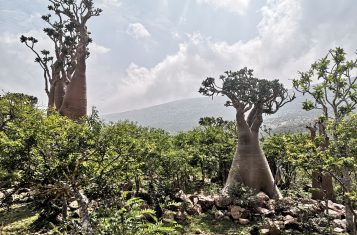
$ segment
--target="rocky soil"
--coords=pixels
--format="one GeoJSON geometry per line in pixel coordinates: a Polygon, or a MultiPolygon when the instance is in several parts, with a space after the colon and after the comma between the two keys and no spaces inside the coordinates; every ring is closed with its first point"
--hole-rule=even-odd
{"type": "Polygon", "coordinates": [[[265,193],[261,192],[254,196],[255,200],[253,204],[242,206],[227,196],[217,195],[186,194],[180,190],[175,196],[175,200],[178,202],[176,207],[165,210],[163,217],[166,219],[185,220],[188,215],[198,215],[202,213],[212,213],[217,220],[222,219],[230,219],[241,225],[254,225],[259,224],[259,226],[252,226],[251,234],[262,234],[277,235],[282,234],[287,230],[291,230],[302,233],[333,234],[338,234],[345,233],[346,229],[345,208],[343,205],[335,203],[331,201],[326,202],[309,199],[299,199],[285,198],[278,200],[270,199],[265,193]]]}

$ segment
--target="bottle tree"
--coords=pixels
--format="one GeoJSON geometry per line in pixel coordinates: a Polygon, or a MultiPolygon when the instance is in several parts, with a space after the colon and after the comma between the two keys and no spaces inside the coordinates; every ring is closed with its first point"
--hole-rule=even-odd
{"type": "Polygon", "coordinates": [[[89,55],[88,45],[92,40],[87,29],[87,24],[89,19],[94,16],[99,16],[102,10],[94,7],[93,0],[49,0],[50,4],[48,7],[50,14],[41,17],[50,26],[44,29],[44,31],[54,44],[54,56],[51,56],[50,50],[43,50],[39,51],[34,47],[38,41],[36,38],[22,35],[20,39],[35,55],[35,61],[42,67],[45,84],[45,91],[48,97],[48,105],[49,111],[55,110],[72,119],[76,120],[86,115],[87,111],[86,76],[86,60],[89,55]]]}
{"type": "Polygon", "coordinates": [[[279,109],[287,103],[292,101],[295,97],[289,95],[287,89],[277,80],[268,81],[270,80],[254,78],[252,69],[244,68],[236,72],[229,71],[219,77],[221,85],[217,84],[215,78],[209,77],[202,82],[199,92],[206,96],[222,95],[228,98],[226,106],[233,106],[236,111],[236,123],[238,134],[238,139],[236,151],[226,182],[225,186],[222,191],[223,193],[227,192],[228,188],[234,184],[241,183],[257,190],[267,193],[270,198],[280,198],[281,194],[276,185],[266,158],[260,146],[259,139],[259,130],[263,122],[263,114],[275,114],[279,109]]]}

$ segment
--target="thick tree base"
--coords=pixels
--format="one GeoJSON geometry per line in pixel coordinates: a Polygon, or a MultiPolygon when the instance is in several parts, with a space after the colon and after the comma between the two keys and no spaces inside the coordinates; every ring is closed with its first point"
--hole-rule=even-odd
{"type": "Polygon", "coordinates": [[[238,149],[237,151],[230,170],[225,186],[222,191],[222,193],[227,193],[229,187],[233,185],[241,183],[259,192],[261,191],[267,194],[270,198],[274,199],[278,199],[283,198],[278,188],[275,183],[266,158],[258,146],[259,151],[255,151],[255,153],[245,153],[243,156],[242,153],[238,154],[238,149]]]}

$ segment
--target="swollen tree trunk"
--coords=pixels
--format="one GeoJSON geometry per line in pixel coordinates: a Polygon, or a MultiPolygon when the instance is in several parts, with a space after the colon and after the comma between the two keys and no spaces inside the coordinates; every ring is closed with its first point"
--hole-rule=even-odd
{"type": "Polygon", "coordinates": [[[86,90],[86,85],[85,64],[84,69],[80,69],[78,64],[78,67],[67,89],[65,96],[64,96],[62,105],[59,111],[61,115],[66,116],[73,120],[77,120],[85,116],[87,107],[86,90]]]}
{"type": "Polygon", "coordinates": [[[64,79],[61,79],[56,82],[54,86],[55,87],[54,96],[54,106],[56,111],[59,111],[63,103],[63,99],[65,94],[65,84],[63,80],[64,79]]]}
{"type": "Polygon", "coordinates": [[[282,196],[274,181],[274,179],[265,156],[260,146],[258,133],[260,125],[256,125],[255,128],[250,128],[245,121],[243,115],[237,114],[238,140],[236,152],[235,154],[223,192],[227,192],[229,187],[237,183],[241,183],[258,191],[263,191],[271,198],[277,199],[282,197],[282,196]]]}
{"type": "Polygon", "coordinates": [[[312,174],[312,187],[314,190],[312,193],[312,199],[317,200],[329,200],[334,201],[336,200],[333,185],[332,177],[328,174],[323,174],[322,172],[318,171],[314,171],[312,174]]]}
{"type": "Polygon", "coordinates": [[[55,95],[55,87],[53,86],[51,86],[49,90],[48,97],[48,107],[47,114],[50,114],[54,109],[55,111],[55,101],[54,103],[55,99],[54,97],[55,95]]]}
{"type": "Polygon", "coordinates": [[[63,74],[61,78],[61,68],[58,61],[52,66],[52,78],[50,82],[50,87],[48,95],[48,111],[47,113],[49,114],[53,111],[58,111],[61,107],[63,102],[63,98],[65,94],[65,81],[64,83],[65,77],[64,79],[63,74]]]}
{"type": "Polygon", "coordinates": [[[67,88],[66,92],[64,96],[62,105],[59,111],[62,115],[66,116],[73,120],[78,120],[83,117],[87,114],[87,106],[86,83],[86,58],[87,54],[86,48],[88,39],[87,32],[83,29],[81,32],[81,39],[79,43],[79,46],[77,50],[77,60],[76,69],[70,82],[67,88]]]}
{"type": "Polygon", "coordinates": [[[222,84],[215,83],[215,78],[209,77],[202,82],[199,92],[206,96],[223,95],[229,98],[225,105],[232,106],[236,109],[236,121],[238,133],[238,143],[235,156],[233,160],[225,186],[222,191],[223,194],[227,193],[228,188],[233,184],[241,182],[247,186],[266,193],[272,198],[278,198],[282,197],[276,185],[267,161],[260,147],[259,140],[259,130],[263,122],[263,114],[275,114],[281,107],[295,99],[295,96],[290,96],[287,89],[276,80],[260,79],[253,77],[253,70],[244,68],[236,72],[227,71],[218,78],[222,84]],[[245,119],[245,113],[249,113],[247,119],[245,119]]]}

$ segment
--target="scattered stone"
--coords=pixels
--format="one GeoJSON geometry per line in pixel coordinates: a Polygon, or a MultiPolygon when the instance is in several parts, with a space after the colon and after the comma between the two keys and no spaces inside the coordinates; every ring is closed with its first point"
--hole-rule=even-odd
{"type": "Polygon", "coordinates": [[[23,192],[17,195],[13,195],[17,197],[14,199],[20,203],[24,203],[29,202],[31,201],[30,194],[27,192],[23,192]]]}
{"type": "MultiPolygon", "coordinates": [[[[344,211],[337,211],[330,209],[328,210],[328,214],[331,218],[336,219],[341,219],[344,214],[344,211]]],[[[326,212],[325,213],[326,215],[326,212]]]]}
{"type": "Polygon", "coordinates": [[[247,219],[239,218],[238,222],[240,223],[238,224],[244,225],[249,224],[250,221],[247,219]]]}
{"type": "Polygon", "coordinates": [[[179,220],[182,221],[186,219],[187,217],[184,211],[178,211],[174,216],[175,220],[179,220]]]}
{"type": "Polygon", "coordinates": [[[270,215],[274,214],[274,211],[271,211],[265,208],[259,207],[258,208],[257,206],[256,211],[261,214],[268,216],[266,215],[270,215]]]}
{"type": "Polygon", "coordinates": [[[309,219],[309,223],[311,224],[315,227],[327,227],[329,225],[329,221],[326,219],[328,218],[322,217],[318,218],[311,218],[309,219]]]}
{"type": "Polygon", "coordinates": [[[242,214],[245,210],[246,209],[239,207],[241,206],[234,206],[230,207],[230,212],[233,219],[238,220],[240,217],[241,219],[242,214]]]}
{"type": "Polygon", "coordinates": [[[211,196],[198,195],[197,199],[197,204],[201,205],[203,211],[206,211],[212,208],[215,204],[214,198],[211,196]]]}
{"type": "Polygon", "coordinates": [[[300,229],[300,225],[297,220],[297,219],[291,216],[292,215],[288,215],[284,217],[284,227],[288,229],[300,230],[301,228],[300,229]]]}
{"type": "Polygon", "coordinates": [[[224,209],[229,208],[227,207],[233,203],[233,201],[230,197],[222,195],[217,195],[213,197],[214,199],[214,203],[217,208],[224,209]]]}
{"type": "Polygon", "coordinates": [[[57,215],[55,219],[56,222],[59,223],[63,223],[63,214],[61,213],[57,215]]]}
{"type": "Polygon", "coordinates": [[[293,207],[294,207],[294,203],[295,204],[293,199],[289,197],[285,197],[285,198],[280,199],[276,201],[275,206],[275,211],[279,212],[278,213],[288,210],[293,207]]]}
{"type": "Polygon", "coordinates": [[[79,208],[79,205],[77,201],[76,200],[72,201],[69,205],[69,207],[71,210],[75,210],[79,208]]]}
{"type": "Polygon", "coordinates": [[[193,203],[194,205],[198,203],[198,197],[196,196],[192,197],[190,197],[190,199],[193,203]]]}
{"type": "Polygon", "coordinates": [[[11,194],[16,190],[14,188],[10,188],[5,190],[7,192],[4,194],[8,195],[11,194]]]}
{"type": "Polygon", "coordinates": [[[334,227],[334,232],[339,233],[341,233],[345,231],[344,229],[337,227],[335,229],[334,227]]]}
{"type": "Polygon", "coordinates": [[[189,215],[198,215],[202,213],[202,209],[201,205],[197,204],[194,205],[189,207],[186,210],[189,215]]]}
{"type": "Polygon", "coordinates": [[[285,224],[284,226],[284,221],[278,220],[273,221],[273,223],[279,228],[284,228],[285,224]]]}
{"type": "Polygon", "coordinates": [[[89,202],[88,207],[88,211],[91,212],[95,211],[98,207],[99,209],[99,203],[97,201],[93,200],[89,202]]]}
{"type": "Polygon", "coordinates": [[[317,204],[319,203],[315,200],[310,198],[302,198],[300,201],[301,203],[306,204],[317,204]]]}
{"type": "Polygon", "coordinates": [[[346,225],[347,225],[346,219],[340,220],[342,219],[334,219],[333,222],[334,227],[338,227],[341,228],[346,229],[346,225]]]}
{"type": "Polygon", "coordinates": [[[274,199],[270,199],[270,200],[266,202],[266,208],[270,210],[275,210],[275,206],[276,202],[274,199]]]}
{"type": "Polygon", "coordinates": [[[258,192],[260,193],[256,194],[257,202],[257,206],[261,207],[265,207],[267,203],[270,199],[268,195],[267,195],[263,192],[258,192]]]}
{"type": "MultiPolygon", "coordinates": [[[[327,205],[329,209],[336,211],[343,210],[345,209],[345,206],[341,204],[335,203],[330,200],[329,199],[327,205]]],[[[326,203],[325,201],[321,201],[321,204],[324,209],[326,209],[326,203]]]]}
{"type": "Polygon", "coordinates": [[[282,214],[282,215],[286,216],[284,215],[289,215],[293,217],[298,217],[300,211],[296,208],[293,207],[293,208],[288,209],[283,211],[282,214]]]}
{"type": "Polygon", "coordinates": [[[263,192],[259,192],[256,196],[257,196],[257,198],[262,200],[263,201],[269,201],[270,199],[268,195],[263,192]]]}
{"type": "Polygon", "coordinates": [[[269,229],[261,229],[259,234],[264,235],[269,235],[269,229]]]}
{"type": "Polygon", "coordinates": [[[295,218],[290,215],[286,215],[284,218],[284,222],[285,221],[295,220],[295,218]]]}
{"type": "Polygon", "coordinates": [[[220,219],[224,217],[224,213],[222,211],[218,210],[216,210],[214,214],[215,218],[216,219],[220,219]]]}
{"type": "Polygon", "coordinates": [[[302,210],[306,211],[315,212],[317,213],[322,211],[322,209],[318,204],[318,203],[314,204],[299,204],[298,208],[299,207],[302,210]]]}
{"type": "Polygon", "coordinates": [[[192,201],[190,202],[197,203],[198,199],[197,200],[198,196],[197,192],[193,193],[195,194],[187,194],[187,196],[189,199],[190,200],[192,201]]]}
{"type": "Polygon", "coordinates": [[[5,194],[1,192],[0,193],[0,199],[1,201],[4,197],[5,199],[5,194]]]}
{"type": "Polygon", "coordinates": [[[187,195],[181,190],[175,194],[175,198],[179,200],[188,206],[188,207],[193,206],[193,204],[188,195],[187,195]]]}
{"type": "Polygon", "coordinates": [[[242,213],[241,216],[241,218],[246,219],[251,219],[252,215],[251,217],[251,212],[250,211],[245,209],[242,213]]]}
{"type": "Polygon", "coordinates": [[[340,210],[345,210],[345,206],[341,204],[335,203],[332,204],[332,205],[335,209],[340,210]]]}
{"type": "Polygon", "coordinates": [[[281,231],[279,227],[273,222],[274,223],[270,223],[268,229],[269,229],[269,233],[267,234],[272,235],[280,235],[281,233],[281,231]]]}

